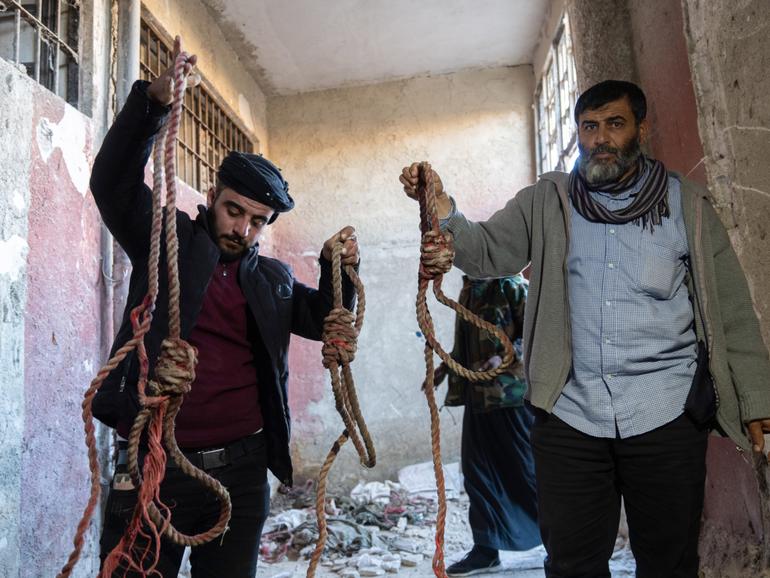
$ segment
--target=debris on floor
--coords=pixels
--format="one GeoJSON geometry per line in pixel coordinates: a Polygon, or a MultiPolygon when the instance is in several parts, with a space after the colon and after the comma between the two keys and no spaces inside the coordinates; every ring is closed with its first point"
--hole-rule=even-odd
{"type": "MultiPolygon", "coordinates": [[[[326,504],[328,535],[326,546],[316,576],[320,578],[364,578],[408,573],[412,578],[433,576],[431,564],[435,549],[435,525],[437,510],[436,489],[431,462],[406,467],[399,472],[398,482],[361,482],[346,496],[329,489],[326,504]]],[[[310,480],[306,485],[275,494],[271,504],[271,515],[264,526],[260,551],[259,578],[303,578],[318,537],[315,509],[315,485],[310,480]]],[[[468,498],[464,492],[459,464],[444,465],[448,504],[444,548],[445,561],[447,565],[461,558],[470,548],[473,542],[467,518],[468,498]]],[[[540,546],[526,552],[501,552],[501,571],[508,575],[524,578],[543,577],[544,548],[540,546]]],[[[626,540],[620,537],[610,564],[613,578],[633,578],[635,564],[626,540]]]]}
{"type": "MultiPolygon", "coordinates": [[[[359,576],[377,576],[398,572],[401,566],[414,567],[422,561],[425,555],[432,556],[433,533],[437,510],[434,482],[431,487],[433,471],[420,464],[416,470],[406,468],[405,483],[391,481],[360,483],[347,495],[335,495],[329,491],[326,503],[328,537],[321,564],[326,568],[348,578],[359,576]]],[[[261,560],[272,563],[288,560],[308,559],[313,552],[318,535],[318,530],[314,507],[315,487],[311,484],[277,495],[273,501],[271,515],[264,526],[260,551],[261,560]]],[[[454,479],[457,467],[447,467],[448,479],[454,479]]],[[[460,495],[453,480],[451,495],[460,495]]]]}

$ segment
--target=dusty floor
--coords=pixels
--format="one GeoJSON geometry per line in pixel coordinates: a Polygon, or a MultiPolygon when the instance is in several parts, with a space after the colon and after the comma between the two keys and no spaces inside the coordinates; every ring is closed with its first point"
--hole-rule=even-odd
{"type": "MultiPolygon", "coordinates": [[[[467,495],[463,493],[448,501],[447,527],[445,541],[445,554],[447,565],[462,557],[472,544],[471,534],[467,521],[467,495]]],[[[498,569],[497,574],[519,578],[540,578],[545,576],[543,569],[544,548],[539,547],[527,552],[501,552],[502,567],[498,569]]],[[[417,578],[426,578],[434,576],[431,566],[433,552],[434,526],[429,524],[405,529],[404,535],[408,536],[418,547],[423,559],[412,567],[401,566],[395,574],[417,578]]],[[[343,576],[357,576],[352,570],[359,571],[360,576],[373,575],[387,576],[388,573],[375,574],[360,570],[357,563],[363,555],[359,552],[349,557],[341,556],[323,560],[316,574],[320,578],[339,578],[343,576]]],[[[306,575],[309,562],[301,557],[296,560],[285,560],[275,563],[268,563],[260,560],[257,576],[261,578],[298,578],[306,575]]],[[[629,549],[620,541],[611,561],[612,578],[633,578],[635,566],[629,549]]],[[[404,555],[391,548],[391,555],[404,555]]]]}
{"type": "MultiPolygon", "coordinates": [[[[429,578],[434,576],[432,565],[435,543],[436,495],[431,463],[405,467],[399,474],[399,481],[361,483],[349,493],[335,493],[331,488],[327,494],[329,534],[324,555],[315,575],[319,578],[363,578],[370,576],[402,575],[412,578],[429,578]]],[[[257,578],[300,578],[306,576],[310,557],[316,542],[318,533],[314,510],[315,491],[313,481],[302,487],[297,487],[286,493],[274,492],[271,501],[271,515],[264,526],[257,574],[257,578]]],[[[444,553],[447,566],[463,557],[472,545],[472,536],[467,520],[468,498],[464,491],[459,466],[455,463],[444,467],[448,495],[444,553]]],[[[543,578],[544,550],[541,546],[525,552],[500,552],[502,565],[493,574],[522,578],[543,578]]],[[[619,537],[610,564],[612,578],[633,578],[635,571],[634,559],[624,539],[619,537]]],[[[186,560],[180,578],[189,578],[189,565],[186,560]]]]}

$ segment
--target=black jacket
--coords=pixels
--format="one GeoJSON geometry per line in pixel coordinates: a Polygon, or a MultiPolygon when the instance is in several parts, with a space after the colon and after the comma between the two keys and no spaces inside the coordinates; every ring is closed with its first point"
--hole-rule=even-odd
{"type": "MultiPolygon", "coordinates": [[[[240,261],[239,281],[250,311],[249,336],[254,350],[264,428],[268,442],[268,467],[285,485],[292,483],[292,467],[289,453],[290,417],[287,398],[288,350],[291,332],[312,340],[320,340],[323,320],[333,306],[330,262],[321,257],[319,290],[307,287],[295,279],[289,266],[277,260],[259,255],[256,246],[240,261]]],[[[107,135],[95,160],[91,180],[91,190],[104,222],[129,257],[133,266],[125,312],[110,355],[133,336],[129,313],[145,297],[148,285],[147,272],[151,223],[151,191],[144,183],[144,171],[156,134],[165,120],[169,108],[153,103],[146,95],[146,82],[137,82],[107,135]]],[[[206,208],[201,205],[195,221],[179,210],[176,217],[179,246],[179,275],[181,294],[181,338],[187,339],[197,319],[209,281],[219,258],[219,250],[209,234],[206,208]]],[[[131,423],[139,409],[137,391],[138,361],[135,350],[108,376],[93,401],[93,411],[96,418],[112,428],[121,423],[131,423]]],[[[168,334],[168,287],[165,271],[165,252],[162,248],[159,292],[150,330],[144,338],[152,372],[162,341],[168,334]]],[[[345,275],[343,289],[345,306],[352,306],[355,291],[345,275]]]]}

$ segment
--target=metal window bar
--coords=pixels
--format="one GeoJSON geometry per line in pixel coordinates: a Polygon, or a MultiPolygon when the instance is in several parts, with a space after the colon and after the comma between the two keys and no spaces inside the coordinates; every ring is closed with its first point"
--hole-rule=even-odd
{"type": "MultiPolygon", "coordinates": [[[[203,194],[216,183],[216,172],[221,162],[230,150],[240,150],[246,152],[253,152],[254,146],[250,138],[239,126],[235,118],[229,115],[207,87],[205,81],[197,87],[186,92],[184,99],[182,121],[177,142],[177,162],[179,178],[203,194]]],[[[171,62],[171,46],[153,28],[143,17],[140,35],[140,77],[145,80],[154,80],[171,62]]]]}
{"type": "Polygon", "coordinates": [[[12,48],[9,52],[15,64],[24,64],[28,74],[37,82],[63,97],[71,104],[77,106],[77,72],[79,64],[79,57],[76,47],[78,40],[77,27],[79,19],[79,10],[78,3],[72,0],[39,0],[23,3],[13,0],[0,0],[0,20],[13,17],[12,48]],[[31,28],[34,37],[31,63],[22,63],[22,21],[31,28]],[[62,55],[66,59],[66,94],[60,94],[60,69],[62,65],[62,55]],[[67,11],[67,29],[62,31],[62,14],[67,11]]]}
{"type": "Polygon", "coordinates": [[[577,132],[572,116],[577,90],[574,57],[566,14],[555,37],[548,56],[544,72],[535,95],[539,152],[538,150],[539,171],[544,172],[548,170],[571,170],[570,161],[574,160],[577,152],[577,132]]]}

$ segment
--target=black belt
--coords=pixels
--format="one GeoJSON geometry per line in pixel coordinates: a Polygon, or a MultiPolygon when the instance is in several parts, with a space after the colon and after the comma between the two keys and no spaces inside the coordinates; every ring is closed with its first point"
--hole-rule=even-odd
{"type": "MultiPolygon", "coordinates": [[[[185,457],[196,467],[203,470],[209,470],[224,467],[264,446],[264,433],[260,431],[221,447],[207,448],[199,450],[181,450],[185,457]]],[[[118,464],[126,463],[127,453],[128,441],[118,441],[118,464]]],[[[148,452],[147,446],[142,446],[139,450],[140,462],[148,452]]],[[[169,469],[178,468],[177,464],[171,459],[166,463],[169,469]]]]}

